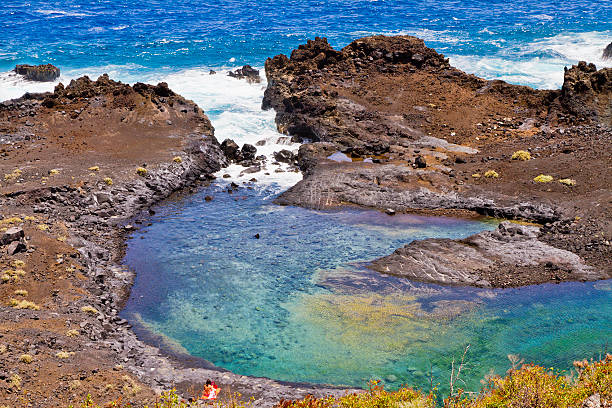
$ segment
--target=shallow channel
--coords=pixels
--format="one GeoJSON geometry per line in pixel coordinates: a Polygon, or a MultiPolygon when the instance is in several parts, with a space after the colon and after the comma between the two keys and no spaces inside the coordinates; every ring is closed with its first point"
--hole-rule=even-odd
{"type": "Polygon", "coordinates": [[[420,284],[371,272],[363,264],[416,239],[432,237],[460,238],[497,226],[497,221],[484,219],[460,219],[406,215],[389,216],[377,211],[354,209],[319,211],[273,205],[278,188],[254,185],[228,195],[225,184],[219,183],[203,189],[194,195],[167,202],[157,208],[150,225],[137,230],[129,240],[125,262],[138,273],[130,298],[122,313],[143,337],[146,331],[164,336],[179,351],[184,351],[239,374],[284,380],[364,387],[369,379],[381,379],[392,389],[404,383],[428,389],[431,383],[446,389],[452,358],[459,359],[469,344],[464,371],[465,388],[478,390],[482,378],[491,372],[503,373],[510,365],[507,355],[516,354],[528,361],[569,370],[572,360],[600,356],[612,335],[612,282],[549,284],[506,290],[492,290],[420,284]],[[215,196],[211,202],[204,199],[207,195],[215,196]]]}

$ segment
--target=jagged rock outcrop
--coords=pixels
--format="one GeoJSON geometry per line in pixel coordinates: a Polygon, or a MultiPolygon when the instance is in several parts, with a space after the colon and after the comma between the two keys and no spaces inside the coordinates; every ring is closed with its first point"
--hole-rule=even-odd
{"type": "Polygon", "coordinates": [[[23,65],[17,65],[14,70],[17,74],[22,75],[28,80],[42,82],[52,82],[59,78],[60,74],[60,69],[51,64],[32,66],[34,65],[21,64],[23,65]]]}
{"type": "MultiPolygon", "coordinates": [[[[534,105],[540,102],[533,91],[525,87],[509,86],[500,81],[486,81],[453,68],[444,56],[425,46],[423,40],[408,36],[387,37],[374,36],[356,40],[340,51],[333,50],[325,38],[317,38],[293,51],[290,58],[280,55],[266,61],[265,67],[268,84],[262,104],[263,109],[274,108],[277,113],[276,122],[280,132],[296,136],[303,140],[333,142],[343,151],[349,149],[356,155],[380,155],[389,151],[389,147],[403,139],[414,139],[423,136],[422,130],[410,124],[413,118],[420,119],[419,111],[412,112],[410,116],[384,113],[377,109],[372,109],[372,105],[392,105],[392,97],[385,88],[385,97],[368,93],[365,88],[357,89],[370,76],[412,76],[416,86],[423,86],[423,80],[419,85],[419,80],[435,76],[465,92],[487,94],[499,94],[508,99],[525,95],[534,105]]],[[[407,88],[414,85],[407,81],[401,88],[407,88]]],[[[464,109],[474,104],[462,103],[464,109]]]]}
{"type": "Polygon", "coordinates": [[[603,50],[602,57],[604,59],[612,59],[612,41],[611,43],[607,45],[605,49],[603,50]]]}
{"type": "MultiPolygon", "coordinates": [[[[292,52],[290,57],[279,55],[266,61],[267,88],[261,107],[275,110],[278,130],[306,143],[299,148],[297,162],[305,177],[276,200],[282,204],[321,208],[356,205],[398,213],[416,211],[420,212],[473,211],[481,214],[546,223],[539,239],[550,246],[575,254],[604,276],[612,276],[612,268],[607,260],[612,252],[612,224],[609,211],[611,169],[608,154],[612,146],[610,91],[610,69],[596,70],[595,66],[583,63],[566,70],[563,88],[559,90],[537,90],[496,80],[486,80],[453,68],[445,57],[425,45],[422,40],[407,36],[373,36],[356,40],[341,50],[334,50],[323,37],[310,41],[292,52]],[[512,160],[513,153],[520,150],[528,150],[531,160],[512,160]],[[547,184],[533,181],[540,174],[550,175],[553,181],[547,184]]],[[[533,283],[543,281],[537,276],[556,281],[555,277],[539,266],[532,269],[533,283]]],[[[496,278],[488,278],[492,285],[502,285],[509,271],[499,265],[496,278]]],[[[562,280],[580,278],[558,273],[562,280]]],[[[530,283],[527,272],[521,284],[530,283]]]]}
{"type": "Polygon", "coordinates": [[[249,65],[244,65],[243,67],[238,69],[234,71],[229,71],[228,76],[238,79],[246,79],[247,82],[252,83],[261,83],[261,78],[258,70],[255,69],[249,65]]]}
{"type": "Polygon", "coordinates": [[[598,71],[594,64],[581,61],[579,64],[565,70],[564,81],[562,88],[560,99],[562,106],[570,113],[580,118],[584,118],[588,119],[592,122],[604,124],[608,126],[612,126],[612,68],[605,68],[598,71]]]}

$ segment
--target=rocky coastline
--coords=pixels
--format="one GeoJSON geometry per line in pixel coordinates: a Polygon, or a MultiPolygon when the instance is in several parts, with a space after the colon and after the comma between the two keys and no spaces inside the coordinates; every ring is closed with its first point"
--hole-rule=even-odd
{"type": "Polygon", "coordinates": [[[25,398],[39,407],[55,407],[81,403],[89,393],[98,401],[109,401],[120,397],[138,407],[154,401],[156,393],[176,387],[185,398],[196,396],[207,378],[214,379],[225,391],[240,392],[245,399],[255,397],[258,406],[272,406],[283,398],[293,398],[313,394],[321,396],[343,392],[338,388],[284,383],[263,378],[245,377],[214,367],[208,362],[184,355],[170,347],[163,350],[139,341],[127,321],[118,315],[129,294],[134,275],[121,264],[127,237],[150,213],[150,206],[180,191],[192,191],[210,182],[227,161],[208,118],[196,105],[171,91],[166,84],[129,86],[103,76],[94,82],[85,76],[65,86],[59,84],[53,93],[27,95],[0,105],[0,124],[3,134],[2,171],[5,175],[1,187],[2,265],[3,275],[0,291],[4,303],[0,309],[0,396],[9,404],[25,398]]]}
{"type": "Polygon", "coordinates": [[[497,255],[508,242],[520,247],[525,234],[507,234],[504,229],[497,232],[504,240],[484,240],[478,234],[462,242],[431,240],[412,244],[372,263],[375,270],[433,283],[504,287],[570,280],[591,280],[612,278],[612,268],[609,262],[612,247],[610,151],[612,147],[611,113],[612,69],[597,70],[594,65],[583,62],[566,70],[561,90],[541,90],[482,79],[454,68],[444,56],[425,46],[422,40],[407,36],[374,36],[356,40],[341,50],[334,50],[323,37],[312,40],[293,51],[290,57],[280,55],[265,61],[268,83],[262,107],[275,110],[278,130],[306,143],[300,149],[297,160],[305,178],[278,198],[277,203],[322,209],[351,204],[390,212],[434,211],[441,214],[456,210],[539,224],[527,234],[533,242],[523,250],[497,255]],[[477,261],[488,267],[476,268],[457,259],[473,257],[473,250],[480,254],[477,261]],[[453,255],[439,260],[438,251],[453,255]],[[480,256],[490,250],[490,256],[480,256]]]}
{"type": "MultiPolygon", "coordinates": [[[[566,71],[564,87],[557,91],[538,91],[497,81],[487,81],[454,69],[444,57],[412,37],[368,37],[336,52],[321,38],[300,47],[290,58],[279,56],[266,62],[268,86],[262,107],[276,110],[279,131],[305,143],[295,158],[288,150],[274,159],[298,164],[306,178],[278,198],[278,203],[319,209],[351,204],[393,212],[474,213],[536,223],[525,225],[503,222],[495,232],[484,232],[462,240],[427,240],[416,242],[372,263],[372,269],[426,282],[489,287],[504,287],[571,280],[590,280],[612,278],[609,262],[612,236],[609,152],[612,139],[610,105],[611,72],[582,63],[566,71]],[[512,160],[516,150],[528,150],[532,160],[512,160]],[[540,174],[552,174],[554,181],[540,184],[532,180],[540,174]],[[498,176],[485,176],[492,169],[498,176]]],[[[32,94],[0,104],[0,169],[4,175],[0,186],[1,296],[6,302],[0,309],[0,396],[10,404],[26,399],[43,408],[80,404],[88,393],[101,402],[120,397],[138,407],[154,400],[157,392],[176,386],[184,397],[196,395],[206,378],[213,378],[222,388],[256,398],[256,406],[273,406],[281,399],[344,394],[346,389],[280,382],[237,375],[167,347],[155,347],[138,339],[128,322],[117,316],[129,294],[134,275],[120,263],[129,233],[146,221],[151,205],[181,192],[192,192],[213,180],[213,174],[232,161],[255,166],[255,148],[217,142],[211,122],[196,104],[174,93],[166,84],[129,86],[103,76],[94,82],[85,76],[47,94],[32,94]]],[[[256,74],[243,68],[236,76],[252,80],[256,74]]]]}

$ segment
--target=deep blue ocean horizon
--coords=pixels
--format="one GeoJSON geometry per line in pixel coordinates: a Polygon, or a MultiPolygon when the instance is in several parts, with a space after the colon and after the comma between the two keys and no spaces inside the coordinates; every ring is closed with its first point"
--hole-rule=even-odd
{"type": "Polygon", "coordinates": [[[558,87],[562,78],[562,67],[582,59],[602,65],[601,51],[612,38],[612,3],[604,0],[580,0],[560,6],[556,1],[457,1],[447,0],[413,1],[369,0],[365,1],[265,0],[254,2],[234,0],[218,2],[158,0],[140,4],[123,0],[90,0],[74,2],[65,0],[21,2],[11,0],[3,2],[0,23],[2,42],[0,49],[0,71],[8,71],[19,63],[52,63],[76,77],[80,71],[111,71],[119,79],[133,82],[150,75],[161,75],[198,67],[220,69],[250,64],[261,68],[266,58],[290,51],[314,36],[325,36],[334,47],[343,47],[356,38],[376,34],[408,34],[423,38],[427,45],[450,57],[453,64],[470,73],[541,88],[558,87]]]}

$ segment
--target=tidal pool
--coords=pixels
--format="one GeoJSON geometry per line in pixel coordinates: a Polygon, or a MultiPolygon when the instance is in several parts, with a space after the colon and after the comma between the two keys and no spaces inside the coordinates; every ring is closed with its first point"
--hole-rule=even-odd
{"type": "Polygon", "coordinates": [[[548,284],[508,290],[492,290],[422,284],[378,274],[365,268],[363,263],[389,253],[412,240],[433,237],[461,238],[498,225],[495,221],[400,215],[391,216],[375,211],[348,209],[322,212],[292,207],[281,207],[271,203],[277,192],[273,188],[257,186],[228,194],[224,184],[216,184],[190,197],[165,202],[151,219],[152,224],[134,233],[128,244],[125,262],[138,273],[131,295],[122,314],[141,336],[160,335],[176,348],[240,374],[283,380],[364,387],[370,379],[382,379],[390,389],[406,383],[429,390],[430,384],[439,385],[443,393],[448,387],[452,358],[459,360],[468,344],[461,386],[476,391],[487,373],[504,373],[510,366],[508,355],[513,353],[526,361],[569,370],[573,360],[600,356],[612,335],[612,282],[548,284]],[[215,196],[212,201],[205,201],[206,194],[215,196]]]}

